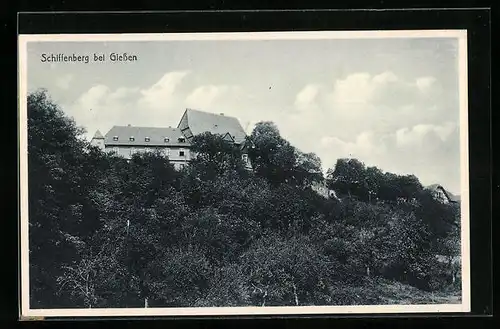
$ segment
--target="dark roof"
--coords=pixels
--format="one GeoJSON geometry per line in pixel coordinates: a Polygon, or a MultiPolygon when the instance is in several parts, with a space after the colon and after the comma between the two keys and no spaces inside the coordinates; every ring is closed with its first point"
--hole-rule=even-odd
{"type": "Polygon", "coordinates": [[[98,130],[97,130],[93,137],[93,139],[104,139],[104,138],[100,131],[98,130]]]}
{"type": "Polygon", "coordinates": [[[178,141],[179,137],[185,139],[179,128],[174,128],[144,127],[130,126],[114,126],[105,136],[105,145],[118,145],[141,146],[182,146],[189,145],[187,139],[183,144],[178,141]],[[117,141],[113,140],[115,136],[119,137],[117,141]],[[134,137],[134,141],[130,141],[130,137],[134,137]],[[166,137],[170,140],[168,142],[164,141],[166,137]],[[149,141],[145,140],[149,137],[149,141]]]}
{"type": "Polygon", "coordinates": [[[449,201],[456,202],[460,202],[460,196],[455,195],[448,191],[442,186],[438,184],[434,184],[427,186],[427,189],[432,190],[440,190],[445,194],[449,201]]]}
{"type": "Polygon", "coordinates": [[[186,109],[186,113],[189,127],[193,135],[197,135],[205,132],[209,132],[213,134],[219,134],[223,136],[229,133],[237,144],[241,143],[246,139],[246,134],[237,118],[220,114],[211,113],[192,109],[186,109]]]}

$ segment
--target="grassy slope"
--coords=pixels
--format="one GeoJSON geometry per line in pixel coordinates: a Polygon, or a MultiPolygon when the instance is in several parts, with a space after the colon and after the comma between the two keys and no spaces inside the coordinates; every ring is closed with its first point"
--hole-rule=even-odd
{"type": "Polygon", "coordinates": [[[457,304],[461,303],[461,291],[451,291],[428,292],[420,290],[414,287],[397,282],[380,282],[380,288],[381,298],[384,304],[457,304]]]}
{"type": "Polygon", "coordinates": [[[355,286],[340,286],[336,288],[340,303],[338,304],[365,305],[393,305],[398,304],[402,305],[421,304],[461,304],[461,291],[450,289],[446,291],[432,292],[423,291],[409,285],[383,279],[374,279],[355,286]]]}

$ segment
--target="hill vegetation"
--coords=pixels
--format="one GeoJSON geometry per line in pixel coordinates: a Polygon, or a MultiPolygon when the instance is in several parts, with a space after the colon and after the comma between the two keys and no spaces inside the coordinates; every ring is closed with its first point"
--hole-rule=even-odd
{"type": "Polygon", "coordinates": [[[99,307],[144,307],[146,300],[149,307],[329,305],[442,302],[442,298],[430,298],[431,293],[441,296],[456,295],[460,292],[460,265],[452,261],[460,252],[459,205],[438,203],[421,185],[416,176],[400,176],[369,167],[355,159],[340,159],[324,179],[321,173],[321,160],[315,155],[301,152],[282,137],[274,123],[260,122],[249,137],[252,171],[245,170],[239,149],[208,133],[195,137],[193,147],[199,156],[181,171],[176,171],[166,158],[158,153],[137,154],[129,161],[91,146],[80,136],[83,132],[50,98],[46,91],[41,90],[28,95],[29,242],[30,246],[30,302],[32,308],[99,307]],[[340,199],[323,198],[310,187],[313,182],[323,183],[338,192],[340,199]]]}

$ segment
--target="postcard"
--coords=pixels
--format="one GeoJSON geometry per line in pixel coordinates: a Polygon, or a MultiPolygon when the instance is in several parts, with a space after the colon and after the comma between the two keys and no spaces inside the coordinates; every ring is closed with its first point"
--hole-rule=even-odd
{"type": "Polygon", "coordinates": [[[467,81],[467,34],[465,30],[416,30],[408,31],[331,31],[297,32],[19,35],[19,128],[21,268],[21,317],[193,316],[323,314],[374,314],[470,312],[470,297],[467,81]]]}

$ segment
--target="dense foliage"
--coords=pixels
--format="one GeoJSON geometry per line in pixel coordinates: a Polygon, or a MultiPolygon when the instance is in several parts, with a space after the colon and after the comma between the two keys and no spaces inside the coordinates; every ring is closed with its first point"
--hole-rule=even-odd
{"type": "Polygon", "coordinates": [[[51,101],[45,90],[28,95],[30,277],[31,308],[92,307],[144,307],[146,301],[149,307],[315,305],[382,303],[374,288],[364,288],[383,280],[403,283],[424,290],[460,289],[458,265],[451,260],[459,254],[459,210],[457,205],[439,203],[423,188],[416,177],[386,173],[355,160],[340,159],[324,180],[321,171],[321,162],[317,156],[300,152],[281,136],[276,126],[269,122],[258,123],[248,141],[253,170],[245,170],[240,149],[209,133],[194,137],[193,148],[199,156],[181,171],[177,171],[161,153],[136,154],[130,161],[95,149],[81,138],[82,130],[51,101]],[[313,183],[323,183],[337,191],[340,198],[325,198],[310,188],[313,183]]]}

